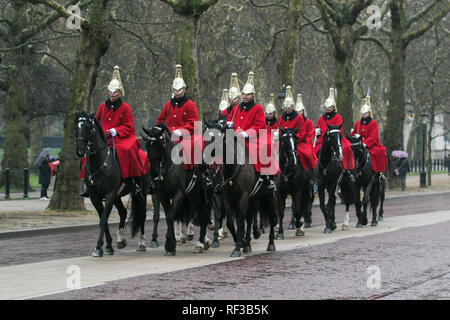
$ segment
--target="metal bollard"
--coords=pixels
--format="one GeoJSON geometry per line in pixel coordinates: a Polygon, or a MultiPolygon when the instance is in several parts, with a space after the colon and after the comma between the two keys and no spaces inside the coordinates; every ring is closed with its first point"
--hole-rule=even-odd
{"type": "Polygon", "coordinates": [[[10,170],[11,169],[7,168],[5,170],[5,199],[10,199],[10,170]]]}
{"type": "Polygon", "coordinates": [[[28,168],[24,168],[24,193],[23,198],[28,198],[28,186],[29,176],[29,172],[28,168]]]}

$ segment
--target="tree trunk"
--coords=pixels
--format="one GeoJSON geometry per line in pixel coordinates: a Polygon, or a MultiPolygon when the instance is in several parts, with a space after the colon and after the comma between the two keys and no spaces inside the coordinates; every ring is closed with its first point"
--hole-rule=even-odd
{"type": "MultiPolygon", "coordinates": [[[[32,52],[26,47],[5,53],[3,63],[9,68],[7,78],[8,93],[3,111],[3,116],[5,123],[5,132],[4,153],[1,165],[2,172],[7,168],[11,169],[12,174],[10,179],[11,187],[18,188],[23,188],[23,169],[28,167],[27,146],[26,137],[28,129],[26,116],[27,108],[26,90],[24,86],[29,80],[27,74],[32,52]]],[[[15,23],[11,27],[8,36],[8,47],[16,47],[22,43],[21,34],[21,30],[27,26],[27,21],[22,17],[26,15],[26,4],[15,0],[11,5],[13,9],[12,21],[15,23]]]]}
{"type": "Polygon", "coordinates": [[[336,104],[337,112],[342,116],[343,122],[344,133],[348,135],[353,127],[353,90],[352,67],[351,63],[353,56],[354,45],[352,37],[352,25],[343,25],[338,30],[339,34],[338,39],[333,39],[335,47],[334,53],[336,66],[335,83],[337,91],[337,99],[336,104]]]}
{"type": "Polygon", "coordinates": [[[198,33],[198,24],[199,16],[180,16],[177,29],[177,63],[182,65],[183,78],[186,83],[186,94],[190,99],[196,103],[200,119],[203,113],[202,102],[200,98],[199,81],[199,77],[197,65],[198,57],[197,49],[198,33]]]}
{"type": "Polygon", "coordinates": [[[280,73],[280,90],[283,84],[293,86],[293,81],[295,69],[295,65],[297,60],[299,47],[299,35],[301,28],[301,22],[300,15],[302,7],[302,0],[288,0],[288,14],[286,24],[286,28],[284,45],[282,49],[281,59],[279,71],[280,73]]]}
{"type": "Polygon", "coordinates": [[[108,13],[108,4],[109,0],[94,0],[91,6],[91,13],[87,27],[83,27],[78,52],[76,68],[73,75],[64,122],[64,134],[63,143],[60,155],[61,164],[57,174],[57,182],[55,190],[49,205],[49,209],[60,211],[63,210],[85,210],[83,198],[79,195],[81,185],[79,176],[80,170],[80,159],[77,158],[75,147],[75,112],[82,109],[87,110],[91,96],[96,83],[97,75],[101,59],[106,52],[109,46],[109,38],[108,29],[105,24],[108,13]]]}
{"type": "Polygon", "coordinates": [[[34,169],[34,162],[44,147],[43,144],[43,138],[45,122],[43,118],[37,118],[32,120],[30,124],[31,128],[30,141],[30,149],[29,164],[29,168],[34,169]]]}

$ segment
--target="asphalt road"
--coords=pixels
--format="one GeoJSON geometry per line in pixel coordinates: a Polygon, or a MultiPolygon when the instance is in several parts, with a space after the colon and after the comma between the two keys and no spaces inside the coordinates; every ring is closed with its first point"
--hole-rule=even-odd
{"type": "MultiPolygon", "coordinates": [[[[287,240],[276,241],[277,248],[281,248],[284,244],[297,241],[306,243],[301,247],[292,246],[271,254],[251,254],[242,259],[230,259],[202,265],[186,249],[173,259],[187,259],[186,267],[168,268],[150,274],[144,270],[139,276],[127,276],[117,280],[107,281],[93,287],[74,290],[38,297],[38,299],[149,299],[160,300],[181,299],[186,300],[209,299],[213,300],[320,299],[450,299],[450,221],[448,214],[437,223],[433,222],[437,212],[450,209],[450,196],[446,195],[431,195],[385,200],[385,221],[375,228],[366,226],[361,233],[327,242],[323,241],[307,243],[306,239],[311,239],[313,232],[320,240],[329,237],[323,234],[323,217],[318,207],[313,208],[313,229],[306,229],[306,237],[298,239],[287,233],[287,240]],[[389,218],[398,222],[396,227],[389,230],[389,218]],[[383,233],[371,234],[370,231],[378,231],[384,227],[383,233]],[[431,220],[427,223],[427,211],[431,220]]],[[[71,232],[21,236],[8,238],[0,240],[0,274],[14,273],[14,268],[26,267],[31,270],[32,263],[55,264],[60,260],[87,257],[95,245],[98,229],[91,227],[71,232]]],[[[120,262],[139,256],[130,249],[126,254],[109,257],[102,261],[115,264],[117,268],[121,268],[120,262]]],[[[226,238],[219,253],[225,258],[232,251],[231,240],[226,238]]],[[[336,209],[336,222],[342,223],[345,208],[339,204],[336,209]]],[[[162,220],[160,231],[160,241],[164,240],[165,224],[162,220]]],[[[159,248],[146,253],[156,257],[163,251],[159,248]]],[[[356,220],[352,208],[351,229],[355,229],[356,220]]],[[[129,240],[129,248],[135,248],[136,240],[129,240]]],[[[284,222],[286,228],[290,218],[289,211],[284,222]]],[[[267,242],[263,239],[262,250],[254,252],[262,252],[267,242]]],[[[146,230],[151,230],[151,221],[146,230]]]]}

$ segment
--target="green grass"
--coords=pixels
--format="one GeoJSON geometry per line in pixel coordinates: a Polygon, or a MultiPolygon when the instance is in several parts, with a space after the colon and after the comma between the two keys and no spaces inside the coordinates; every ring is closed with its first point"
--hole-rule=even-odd
{"type": "MultiPolygon", "coordinates": [[[[432,173],[433,175],[438,174],[443,174],[448,173],[448,170],[442,170],[438,171],[432,171],[432,173]]],[[[418,172],[411,172],[406,175],[408,176],[418,176],[420,175],[420,171],[418,172]]]]}

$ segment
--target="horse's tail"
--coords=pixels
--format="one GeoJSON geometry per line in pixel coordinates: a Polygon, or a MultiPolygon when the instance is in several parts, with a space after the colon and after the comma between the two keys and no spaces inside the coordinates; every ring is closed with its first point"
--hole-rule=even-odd
{"type": "Polygon", "coordinates": [[[340,193],[341,200],[347,205],[350,205],[354,203],[354,200],[353,187],[350,181],[345,177],[344,177],[340,187],[341,192],[340,193]]]}
{"type": "Polygon", "coordinates": [[[145,223],[146,217],[146,197],[145,190],[141,190],[137,193],[135,189],[131,193],[132,200],[131,203],[131,212],[130,216],[131,224],[131,236],[134,237],[141,229],[145,223]]]}

